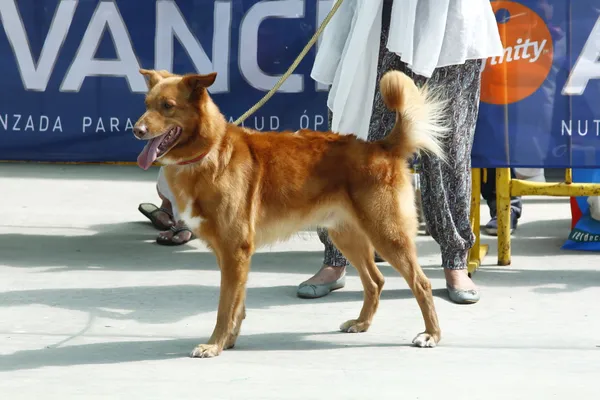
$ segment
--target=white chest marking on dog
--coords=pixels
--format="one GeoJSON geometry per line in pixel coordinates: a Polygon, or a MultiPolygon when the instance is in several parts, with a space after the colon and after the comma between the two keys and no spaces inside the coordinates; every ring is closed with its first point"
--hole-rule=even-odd
{"type": "Polygon", "coordinates": [[[181,218],[192,231],[197,230],[203,221],[203,217],[199,216],[192,217],[191,212],[192,214],[192,202],[190,201],[189,200],[184,210],[181,214],[181,218]]]}

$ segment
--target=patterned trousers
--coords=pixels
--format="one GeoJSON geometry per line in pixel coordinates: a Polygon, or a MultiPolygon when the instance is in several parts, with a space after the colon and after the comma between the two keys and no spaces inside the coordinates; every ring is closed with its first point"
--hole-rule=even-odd
{"type": "MultiPolygon", "coordinates": [[[[425,220],[431,235],[441,248],[442,268],[455,269],[466,269],[469,249],[474,245],[474,236],[470,224],[471,173],[470,158],[479,106],[482,60],[469,60],[464,64],[438,68],[428,79],[413,73],[400,59],[396,54],[388,51],[386,47],[389,22],[389,10],[384,10],[384,23],[382,31],[378,68],[378,82],[383,74],[390,70],[399,70],[411,77],[419,87],[426,83],[433,88],[440,88],[448,100],[446,120],[452,130],[443,144],[449,161],[446,165],[436,158],[423,154],[420,160],[421,170],[420,175],[422,203],[425,220]]],[[[376,90],[368,140],[373,141],[385,137],[395,124],[395,113],[386,109],[379,91],[376,90]]],[[[343,268],[349,264],[346,259],[330,240],[326,229],[319,227],[318,232],[321,242],[325,245],[324,264],[343,268]]],[[[329,127],[331,127],[331,111],[329,117],[329,127]]]]}

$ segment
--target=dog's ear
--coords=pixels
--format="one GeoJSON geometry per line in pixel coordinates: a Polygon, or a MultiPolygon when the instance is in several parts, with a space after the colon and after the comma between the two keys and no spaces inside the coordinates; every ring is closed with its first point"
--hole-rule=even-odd
{"type": "Polygon", "coordinates": [[[188,74],[183,77],[182,82],[185,86],[192,94],[196,93],[200,90],[210,87],[216,79],[217,73],[213,72],[205,75],[197,74],[188,74]]]}
{"type": "Polygon", "coordinates": [[[139,72],[147,78],[147,83],[148,89],[152,89],[158,82],[164,78],[163,71],[140,69],[139,72]]]}

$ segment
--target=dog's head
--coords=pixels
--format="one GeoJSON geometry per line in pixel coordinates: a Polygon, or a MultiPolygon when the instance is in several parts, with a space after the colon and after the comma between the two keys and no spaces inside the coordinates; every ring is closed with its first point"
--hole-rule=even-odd
{"type": "Polygon", "coordinates": [[[148,142],[138,157],[138,165],[144,169],[148,169],[157,159],[162,165],[176,164],[207,153],[218,138],[221,133],[224,120],[217,107],[209,97],[207,90],[214,82],[216,78],[216,73],[204,75],[192,74],[182,76],[170,73],[166,71],[147,70],[143,69],[139,72],[146,77],[149,90],[145,99],[146,110],[136,123],[133,129],[135,137],[148,142]]]}

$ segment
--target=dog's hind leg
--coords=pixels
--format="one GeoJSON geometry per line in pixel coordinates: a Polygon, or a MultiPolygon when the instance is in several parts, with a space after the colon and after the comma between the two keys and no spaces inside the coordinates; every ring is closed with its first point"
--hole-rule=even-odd
{"type": "Polygon", "coordinates": [[[377,310],[379,303],[380,295],[384,285],[384,278],[374,261],[374,255],[373,248],[366,235],[361,232],[360,228],[352,226],[343,226],[329,231],[330,238],[334,244],[358,271],[363,286],[364,294],[364,299],[363,306],[358,318],[347,321],[340,326],[341,331],[353,333],[367,331],[377,310]]]}
{"type": "MultiPolygon", "coordinates": [[[[191,357],[207,358],[219,355],[223,349],[233,347],[240,330],[241,324],[245,316],[245,306],[246,286],[253,246],[246,241],[240,241],[240,245],[217,250],[219,265],[221,272],[221,282],[219,302],[216,326],[207,344],[202,344],[196,347],[191,353],[191,357]]],[[[229,238],[233,244],[238,242],[229,238]]]]}
{"type": "MultiPolygon", "coordinates": [[[[414,344],[420,347],[433,347],[439,342],[441,335],[430,282],[418,262],[415,242],[417,219],[415,209],[401,209],[398,194],[395,190],[383,192],[377,196],[380,200],[377,204],[367,204],[362,210],[364,228],[376,251],[397,270],[401,273],[407,282],[415,297],[421,310],[425,325],[425,332],[420,334],[413,340],[414,344]]],[[[414,207],[410,204],[403,207],[414,207]]]]}

